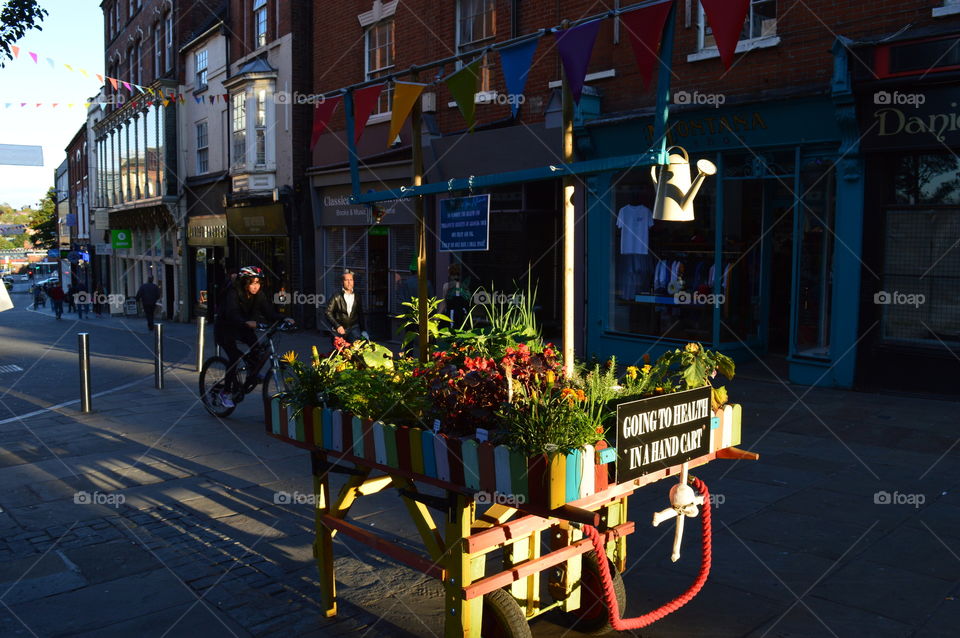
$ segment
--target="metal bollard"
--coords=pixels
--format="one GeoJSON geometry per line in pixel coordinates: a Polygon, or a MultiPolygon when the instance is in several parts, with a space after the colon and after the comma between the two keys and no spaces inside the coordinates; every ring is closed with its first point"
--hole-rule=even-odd
{"type": "Polygon", "coordinates": [[[89,333],[78,333],[78,342],[79,362],[81,393],[81,410],[84,414],[92,412],[91,401],[90,372],[89,341],[89,333]]]}
{"type": "Polygon", "coordinates": [[[198,373],[201,369],[204,361],[205,341],[205,335],[206,319],[203,315],[198,318],[197,356],[196,361],[196,370],[198,373]]]}
{"type": "Polygon", "coordinates": [[[162,390],[164,386],[163,381],[163,325],[158,322],[155,326],[155,387],[162,390]]]}

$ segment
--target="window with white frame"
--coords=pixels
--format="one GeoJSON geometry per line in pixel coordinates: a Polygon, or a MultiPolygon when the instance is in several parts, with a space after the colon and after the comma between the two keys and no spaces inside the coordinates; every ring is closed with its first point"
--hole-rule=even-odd
{"type": "Polygon", "coordinates": [[[198,176],[209,172],[209,159],[208,126],[207,121],[196,123],[196,142],[197,146],[196,157],[196,169],[198,176]]]}
{"type": "MultiPolygon", "coordinates": [[[[366,61],[366,79],[370,80],[387,75],[394,69],[394,39],[395,23],[393,19],[388,19],[374,24],[368,28],[365,35],[366,61]]],[[[390,112],[392,108],[392,87],[387,87],[381,92],[375,114],[386,113],[390,112]]]]}
{"type": "Polygon", "coordinates": [[[207,73],[208,53],[206,49],[195,53],[195,69],[196,77],[195,90],[207,89],[207,73]]]}
{"type": "Polygon", "coordinates": [[[242,167],[246,165],[246,97],[243,91],[232,96],[232,141],[233,161],[232,163],[234,167],[242,167]]]}
{"type": "Polygon", "coordinates": [[[128,5],[128,20],[133,17],[134,14],[136,10],[136,0],[129,0],[128,5]]]}
{"type": "Polygon", "coordinates": [[[267,0],[253,0],[253,16],[254,38],[254,48],[258,48],[264,46],[267,40],[267,29],[268,23],[267,6],[267,0]]]}
{"type": "Polygon", "coordinates": [[[121,24],[121,13],[120,0],[117,0],[114,4],[113,8],[114,10],[114,22],[115,34],[120,32],[121,24]]]}
{"type": "Polygon", "coordinates": [[[259,89],[256,93],[256,102],[255,106],[256,110],[255,121],[255,141],[256,167],[264,167],[266,164],[266,89],[259,89]]]}
{"type": "MultiPolygon", "coordinates": [[[[482,49],[492,43],[496,35],[496,0],[457,0],[457,27],[456,31],[457,45],[457,52],[461,54],[482,49]]],[[[479,91],[492,91],[493,65],[493,56],[484,54],[480,63],[480,74],[479,91]]]]}
{"type": "Polygon", "coordinates": [[[168,73],[172,69],[173,63],[173,20],[172,13],[168,11],[165,16],[165,23],[164,27],[165,35],[165,48],[166,62],[165,69],[168,73]]]}
{"type": "MultiPolygon", "coordinates": [[[[777,36],[776,0],[750,0],[750,5],[739,40],[741,42],[759,41],[765,38],[771,38],[777,36]]],[[[698,4],[698,41],[700,50],[713,48],[717,46],[711,29],[708,23],[702,5],[698,4]]]]}

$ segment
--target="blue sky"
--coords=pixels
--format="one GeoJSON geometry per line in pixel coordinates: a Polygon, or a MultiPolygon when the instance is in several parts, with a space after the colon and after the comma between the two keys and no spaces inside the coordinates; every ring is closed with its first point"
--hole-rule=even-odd
{"type": "Polygon", "coordinates": [[[44,167],[0,166],[0,201],[15,207],[35,204],[53,183],[54,170],[65,158],[64,149],[85,121],[86,113],[82,103],[97,94],[101,84],[93,74],[103,72],[103,19],[98,0],[40,0],[41,6],[49,11],[40,31],[30,31],[17,45],[22,48],[19,59],[7,62],[5,67],[0,69],[0,143],[41,145],[43,149],[44,167]],[[35,64],[29,56],[31,50],[39,55],[39,63],[35,64]],[[84,68],[90,76],[85,78],[77,68],[84,68]],[[52,69],[46,58],[52,58],[56,63],[52,69]],[[73,66],[73,72],[65,68],[64,63],[73,66]],[[48,105],[54,102],[60,103],[55,109],[48,105]],[[28,102],[28,107],[21,107],[20,102],[28,102]],[[43,103],[44,107],[36,108],[35,103],[43,103]],[[67,103],[75,103],[73,108],[66,107],[67,103]]]}

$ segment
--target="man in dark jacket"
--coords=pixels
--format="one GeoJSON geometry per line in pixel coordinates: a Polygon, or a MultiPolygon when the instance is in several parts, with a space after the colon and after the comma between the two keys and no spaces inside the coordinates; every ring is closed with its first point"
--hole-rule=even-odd
{"type": "Polygon", "coordinates": [[[237,344],[241,341],[251,348],[257,346],[256,328],[258,323],[270,323],[283,320],[291,324],[295,321],[284,316],[276,311],[267,296],[261,292],[261,284],[264,276],[261,268],[253,266],[247,266],[240,269],[234,285],[226,290],[215,325],[216,344],[222,347],[228,356],[227,391],[221,394],[220,400],[224,407],[234,407],[233,395],[238,391],[235,368],[243,354],[237,344]]]}
{"type": "Polygon", "coordinates": [[[331,299],[326,308],[326,316],[334,337],[338,336],[350,342],[363,338],[362,317],[363,312],[359,297],[354,292],[354,273],[349,270],[345,270],[342,276],[342,290],[331,299]]]}
{"type": "Polygon", "coordinates": [[[143,283],[136,294],[136,299],[141,302],[146,318],[149,332],[154,330],[154,316],[157,303],[161,297],[161,293],[159,288],[154,282],[152,275],[144,285],[143,283]]]}

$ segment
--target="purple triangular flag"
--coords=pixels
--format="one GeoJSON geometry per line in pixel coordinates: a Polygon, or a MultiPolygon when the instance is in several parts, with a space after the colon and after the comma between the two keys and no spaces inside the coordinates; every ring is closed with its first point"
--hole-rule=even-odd
{"type": "Polygon", "coordinates": [[[587,69],[601,21],[598,19],[570,29],[556,31],[555,35],[559,52],[570,91],[575,103],[579,104],[580,98],[587,69]]]}

